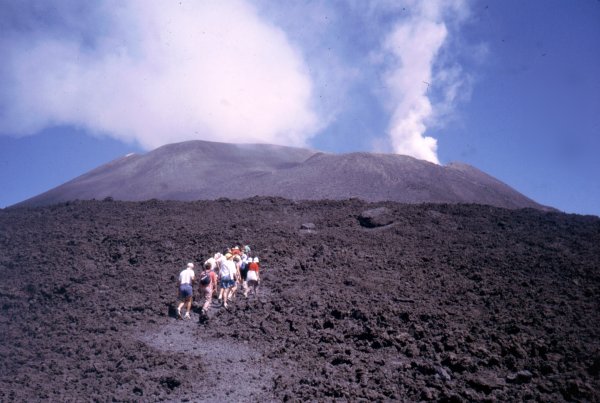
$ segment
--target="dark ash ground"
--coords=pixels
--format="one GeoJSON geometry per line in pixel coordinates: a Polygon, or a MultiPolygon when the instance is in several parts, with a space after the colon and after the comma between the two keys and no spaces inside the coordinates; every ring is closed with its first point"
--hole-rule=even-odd
{"type": "Polygon", "coordinates": [[[256,198],[243,201],[165,202],[75,202],[38,209],[0,209],[0,401],[64,400],[225,400],[274,401],[292,399],[492,401],[600,401],[600,222],[598,218],[525,210],[513,211],[477,205],[408,205],[351,201],[290,202],[282,199],[256,198]],[[177,275],[188,260],[202,261],[213,253],[238,243],[249,243],[262,262],[263,284],[259,298],[239,299],[230,313],[214,307],[209,322],[182,321],[173,318],[177,275]],[[389,210],[360,219],[362,211],[385,205],[389,210]]]}

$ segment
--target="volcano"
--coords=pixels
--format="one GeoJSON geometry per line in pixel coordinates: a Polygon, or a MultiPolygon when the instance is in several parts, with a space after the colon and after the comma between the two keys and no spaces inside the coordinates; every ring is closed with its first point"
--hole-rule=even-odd
{"type": "Polygon", "coordinates": [[[75,200],[101,200],[108,198],[124,201],[142,201],[151,199],[184,201],[203,200],[215,200],[221,198],[242,199],[255,196],[273,196],[296,200],[340,200],[356,198],[371,202],[382,201],[393,201],[405,203],[473,203],[513,209],[522,208],[551,209],[535,202],[498,180],[467,164],[453,163],[442,166],[403,155],[367,153],[330,154],[307,149],[264,144],[230,144],[197,140],[167,145],[142,155],[131,154],[108,163],[44,193],[19,203],[18,206],[40,206],[75,200]]]}

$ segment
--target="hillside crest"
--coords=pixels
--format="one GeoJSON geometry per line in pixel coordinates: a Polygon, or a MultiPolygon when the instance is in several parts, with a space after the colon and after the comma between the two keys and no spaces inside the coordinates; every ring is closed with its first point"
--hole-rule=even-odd
{"type": "Polygon", "coordinates": [[[20,203],[15,206],[40,206],[75,200],[85,200],[110,198],[126,201],[140,201],[152,199],[189,201],[194,200],[212,200],[223,198],[241,199],[256,196],[274,196],[297,200],[342,199],[357,198],[372,202],[386,200],[407,203],[468,203],[483,204],[506,208],[531,208],[549,210],[498,180],[467,164],[453,163],[443,166],[403,155],[360,152],[341,154],[331,154],[308,149],[265,144],[233,144],[195,140],[166,145],[145,154],[132,154],[114,160],[57,187],[20,203]]]}

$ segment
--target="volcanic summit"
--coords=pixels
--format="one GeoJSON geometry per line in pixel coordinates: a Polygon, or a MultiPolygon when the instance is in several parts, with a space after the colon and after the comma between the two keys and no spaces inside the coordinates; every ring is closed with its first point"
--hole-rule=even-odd
{"type": "Polygon", "coordinates": [[[341,200],[356,198],[371,202],[382,201],[394,201],[404,203],[465,203],[482,204],[505,208],[531,208],[549,210],[498,180],[467,164],[455,163],[442,166],[403,155],[359,152],[343,154],[331,154],[308,149],[264,144],[232,144],[197,140],[166,145],[142,155],[132,154],[112,161],[53,189],[18,204],[22,206],[40,206],[75,200],[101,200],[107,198],[125,201],[141,201],[153,199],[186,201],[199,200],[215,200],[221,198],[242,199],[255,196],[273,196],[296,200],[341,200]]]}

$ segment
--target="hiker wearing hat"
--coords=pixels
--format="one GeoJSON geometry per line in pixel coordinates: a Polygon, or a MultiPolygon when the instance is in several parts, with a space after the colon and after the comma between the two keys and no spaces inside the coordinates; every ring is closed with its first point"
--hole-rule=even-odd
{"type": "Polygon", "coordinates": [[[232,259],[233,255],[231,253],[227,253],[224,258],[219,261],[219,275],[220,283],[222,290],[222,295],[220,295],[220,298],[224,307],[227,308],[228,306],[229,295],[231,289],[235,283],[235,277],[236,269],[235,264],[232,259]]]}
{"type": "Polygon", "coordinates": [[[248,287],[245,291],[244,295],[247,297],[250,290],[251,289],[256,296],[257,294],[257,289],[260,281],[259,270],[259,261],[258,257],[253,258],[255,259],[250,259],[248,265],[247,281],[248,287]]]}
{"type": "Polygon", "coordinates": [[[192,303],[192,299],[193,293],[192,284],[195,279],[195,274],[193,270],[194,264],[190,262],[184,270],[180,273],[178,281],[178,287],[180,300],[181,300],[177,308],[177,313],[179,318],[182,318],[181,309],[185,304],[186,307],[186,313],[183,319],[191,319],[190,314],[192,303]]]}

